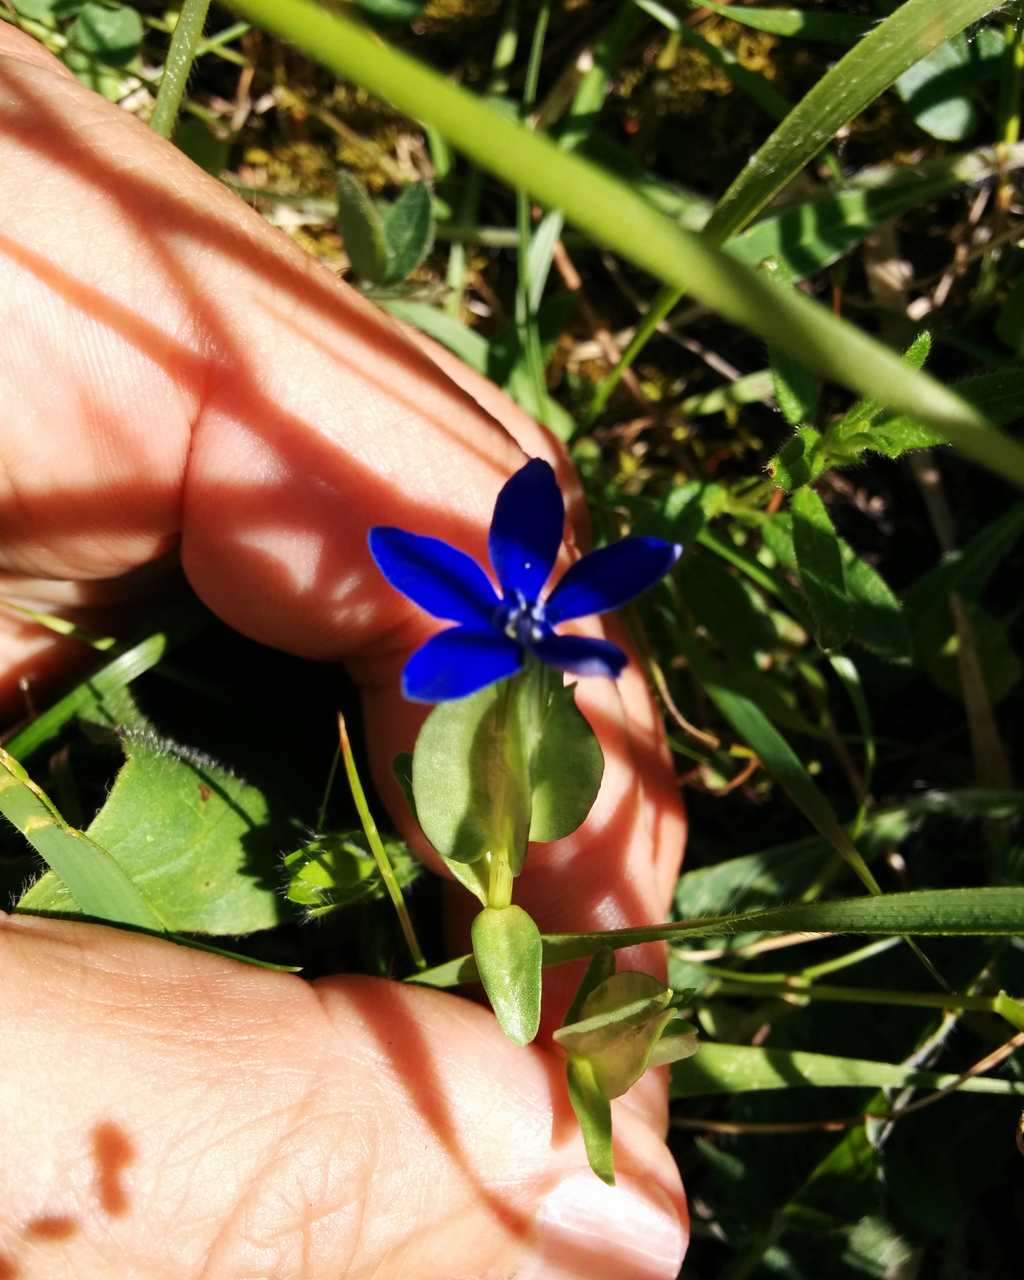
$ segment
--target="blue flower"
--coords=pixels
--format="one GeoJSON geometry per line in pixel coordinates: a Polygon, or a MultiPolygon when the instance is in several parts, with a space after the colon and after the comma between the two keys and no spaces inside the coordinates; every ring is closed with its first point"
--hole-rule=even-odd
{"type": "Polygon", "coordinates": [[[403,693],[413,701],[436,702],[459,698],[522,670],[528,653],[555,668],[580,675],[618,676],[628,659],[622,649],[607,641],[555,633],[559,623],[616,609],[648,588],[673,566],[682,548],[652,537],[631,537],[589,553],[570,567],[543,602],[539,597],[553,569],[562,539],[565,507],[551,467],[542,459],[532,459],[510,478],[499,493],[489,533],[490,560],[503,592],[500,599],[482,568],[465,553],[438,539],[379,525],[369,535],[370,550],[383,575],[392,586],[435,617],[459,624],[435,635],[413,654],[403,671],[403,693]]]}

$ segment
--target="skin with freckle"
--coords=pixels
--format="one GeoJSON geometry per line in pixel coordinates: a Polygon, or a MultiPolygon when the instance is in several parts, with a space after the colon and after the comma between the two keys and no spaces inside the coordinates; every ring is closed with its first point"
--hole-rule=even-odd
{"type": "MultiPolygon", "coordinates": [[[[443,537],[483,561],[495,494],[528,455],[549,458],[569,498],[566,564],[585,535],[579,490],[557,446],[494,388],[379,315],[141,125],[86,91],[28,39],[0,23],[0,565],[0,595],[116,631],[183,573],[210,608],[243,633],[299,654],[345,661],[363,690],[377,779],[395,821],[429,862],[387,764],[412,742],[424,711],[401,700],[400,666],[437,625],[383,583],[366,552],[367,528],[382,522],[443,537]]],[[[501,1037],[488,1010],[458,997],[353,977],[307,983],[102,927],[23,918],[0,918],[0,1279],[334,1280],[334,1276],[413,1280],[673,1279],[684,1253],[687,1220],[677,1170],[664,1144],[665,1074],[651,1072],[616,1107],[617,1189],[590,1175],[565,1096],[560,1058],[544,1044],[579,975],[552,973],[540,1045],[522,1051],[501,1037]]],[[[516,896],[546,930],[608,928],[665,918],[685,834],[655,710],[635,662],[618,681],[584,680],[580,700],[603,744],[607,765],[597,806],[579,833],[533,852],[516,896]]],[[[0,615],[0,713],[20,715],[25,681],[39,694],[83,661],[79,649],[0,615]]],[[[659,972],[660,951],[646,947],[621,962],[659,972]]],[[[588,619],[579,631],[623,641],[608,620],[588,619]]],[[[453,942],[465,928],[466,894],[450,912],[453,942]]]]}

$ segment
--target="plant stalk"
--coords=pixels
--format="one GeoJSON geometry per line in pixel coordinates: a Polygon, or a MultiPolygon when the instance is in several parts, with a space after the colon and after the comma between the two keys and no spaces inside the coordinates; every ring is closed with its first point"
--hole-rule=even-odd
{"type": "Polygon", "coordinates": [[[210,0],[183,0],[179,17],[172,36],[150,123],[152,130],[162,137],[171,139],[192,65],[201,44],[210,0]]]}
{"type": "Polygon", "coordinates": [[[427,965],[421,949],[399,885],[368,805],[355,762],[343,715],[339,710],[338,719],[340,746],[352,795],[363,829],[383,882],[395,908],[405,939],[417,968],[422,971],[427,965]]]}

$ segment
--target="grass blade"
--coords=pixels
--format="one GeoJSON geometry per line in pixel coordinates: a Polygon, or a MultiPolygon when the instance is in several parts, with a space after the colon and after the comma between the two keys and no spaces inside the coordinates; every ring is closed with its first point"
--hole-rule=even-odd
{"type": "MultiPolygon", "coordinates": [[[[825,375],[929,423],[977,461],[1024,486],[1024,447],[993,430],[982,415],[927,375],[907,369],[895,354],[870,337],[800,295],[785,293],[719,251],[713,236],[699,236],[680,229],[622,181],[502,115],[453,82],[385,44],[345,15],[326,11],[308,0],[232,0],[232,6],[335,71],[438,129],[455,146],[514,187],[565,213],[566,217],[600,243],[608,245],[677,290],[689,292],[733,322],[778,345],[825,375]]],[[[935,21],[927,38],[938,43],[954,12],[964,24],[994,6],[989,2],[960,0],[935,21]]],[[[908,8],[936,13],[930,1],[909,0],[908,8]]]]}
{"type": "Polygon", "coordinates": [[[941,44],[1000,5],[989,0],[908,0],[853,47],[807,94],[753,156],[720,199],[705,231],[721,242],[744,227],[825,146],[842,126],[861,112],[911,66],[941,44]]]}
{"type": "MultiPolygon", "coordinates": [[[[1024,932],[1024,886],[918,891],[794,905],[688,921],[594,933],[543,935],[545,965],[562,964],[594,955],[602,948],[618,949],[649,942],[667,941],[750,932],[769,933],[848,933],[875,936],[1016,936],[1024,932]]],[[[443,988],[477,980],[473,957],[466,955],[410,977],[408,981],[443,988]]]]}
{"type": "Polygon", "coordinates": [[[165,933],[166,927],[161,917],[115,860],[104,848],[64,821],[57,809],[14,757],[0,747],[0,810],[66,884],[82,913],[103,920],[165,933]]]}
{"type": "Polygon", "coordinates": [[[674,1065],[671,1075],[670,1096],[675,1099],[713,1094],[783,1089],[808,1086],[821,1088],[850,1087],[946,1089],[953,1086],[960,1091],[1003,1095],[1024,1093],[1024,1083],[981,1076],[962,1080],[956,1075],[915,1069],[907,1064],[896,1064],[818,1053],[740,1045],[703,1042],[694,1056],[674,1065]]]}

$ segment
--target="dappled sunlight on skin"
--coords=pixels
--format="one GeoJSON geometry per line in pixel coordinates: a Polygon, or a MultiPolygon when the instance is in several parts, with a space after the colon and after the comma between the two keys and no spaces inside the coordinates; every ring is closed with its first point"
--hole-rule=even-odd
{"type": "MultiPolygon", "coordinates": [[[[543,1280],[642,1274],[594,1270],[595,1244],[617,1202],[608,1200],[586,1232],[573,1227],[585,1210],[589,1181],[578,1132],[570,1123],[558,1060],[538,1047],[522,1051],[503,1038],[487,1011],[456,997],[368,978],[329,978],[310,986],[294,976],[258,972],[233,962],[96,926],[0,916],[0,950],[6,979],[0,1002],[5,1027],[28,965],[39,977],[37,1007],[15,1021],[14,1051],[30,1055],[44,1078],[22,1097],[24,1110],[9,1138],[16,1147],[29,1136],[48,1155],[15,1187],[1,1174],[0,1253],[29,1280],[48,1280],[62,1264],[79,1280],[130,1274],[152,1280],[232,1280],[247,1274],[318,1280],[336,1272],[385,1280],[505,1280],[537,1246],[550,1264],[543,1280]],[[79,960],[95,960],[75,987],[62,979],[79,960]],[[98,1110],[101,1117],[83,1132],[75,1118],[98,1110]],[[157,1241],[162,1261],[150,1262],[157,1241]]],[[[617,1112],[616,1152],[621,1176],[643,1202],[640,1220],[681,1249],[678,1174],[656,1131],[622,1109],[617,1112]]],[[[627,1247],[609,1238],[604,1253],[627,1247]]]]}
{"type": "MultiPolygon", "coordinates": [[[[0,314],[13,338],[0,351],[0,403],[13,387],[37,430],[30,468],[0,468],[0,575],[27,604],[49,601],[100,633],[124,624],[124,602],[176,582],[176,547],[193,586],[222,619],[254,638],[314,658],[345,658],[362,684],[376,775],[395,815],[405,807],[390,779],[391,755],[410,746],[423,713],[397,694],[401,663],[437,625],[385,586],[367,554],[366,529],[383,521],[441,537],[482,558],[495,494],[526,453],[553,461],[578,529],[586,528],[581,492],[562,450],[499,391],[417,336],[411,338],[144,129],[32,55],[34,64],[0,56],[0,276],[0,314]],[[133,571],[154,564],[143,584],[133,571]]],[[[144,1231],[147,1251],[162,1229],[188,1237],[188,1214],[219,1216],[220,1252],[203,1280],[232,1276],[233,1249],[279,1246],[244,1237],[248,1215],[277,1224],[300,1276],[331,1234],[353,1233],[352,1247],[392,1250],[367,1262],[374,1279],[484,1280],[472,1267],[445,1269],[475,1230],[477,1251],[495,1250],[494,1280],[511,1274],[538,1221],[538,1197],[585,1164],[555,1055],[511,1047],[486,1011],[456,998],[340,978],[325,985],[346,1035],[327,1039],[308,986],[112,931],[38,920],[13,927],[55,969],[36,997],[53,1005],[36,1053],[56,1089],[49,1150],[72,1162],[58,1118],[76,1112],[76,1142],[92,1155],[74,1207],[25,1182],[18,1231],[38,1249],[73,1249],[99,1214],[119,1240],[144,1231]],[[108,984],[99,1022],[82,1024],[73,1003],[88,983],[108,984]],[[364,1111],[372,1061],[395,1081],[372,1122],[364,1111]],[[180,1190],[198,1169],[210,1206],[180,1190]],[[405,1195],[419,1212],[411,1228],[392,1212],[405,1195]],[[119,1087],[130,1116],[97,1098],[119,1087]],[[309,1102],[301,1087],[313,1072],[324,1095],[309,1102]],[[284,1134],[277,1156],[253,1154],[284,1134]],[[507,1113],[498,1103],[496,1083],[510,1093],[507,1113]],[[266,1088],[281,1102],[264,1115],[266,1088]],[[80,1230],[61,1233],[81,1210],[80,1230]]],[[[580,698],[606,750],[607,778],[595,813],[577,836],[534,851],[519,894],[549,931],[660,920],[682,851],[683,824],[650,698],[637,668],[618,682],[582,681],[580,698]]],[[[616,1111],[620,1168],[679,1205],[678,1175],[661,1141],[665,1086],[652,1073],[616,1111]]],[[[0,709],[23,710],[17,680],[71,672],[84,653],[77,642],[52,642],[0,613],[0,709]]],[[[593,1243],[567,1227],[545,1280],[593,1273],[593,1243]]],[[[568,1000],[570,970],[550,975],[547,1026],[568,1000]]],[[[0,412],[0,459],[10,455],[22,425],[0,412]]],[[[24,1266],[0,1229],[0,1280],[24,1266]]],[[[25,47],[0,23],[0,49],[25,47]]],[[[656,970],[661,952],[647,948],[642,963],[656,970]]],[[[40,982],[37,963],[21,985],[40,982]]]]}

